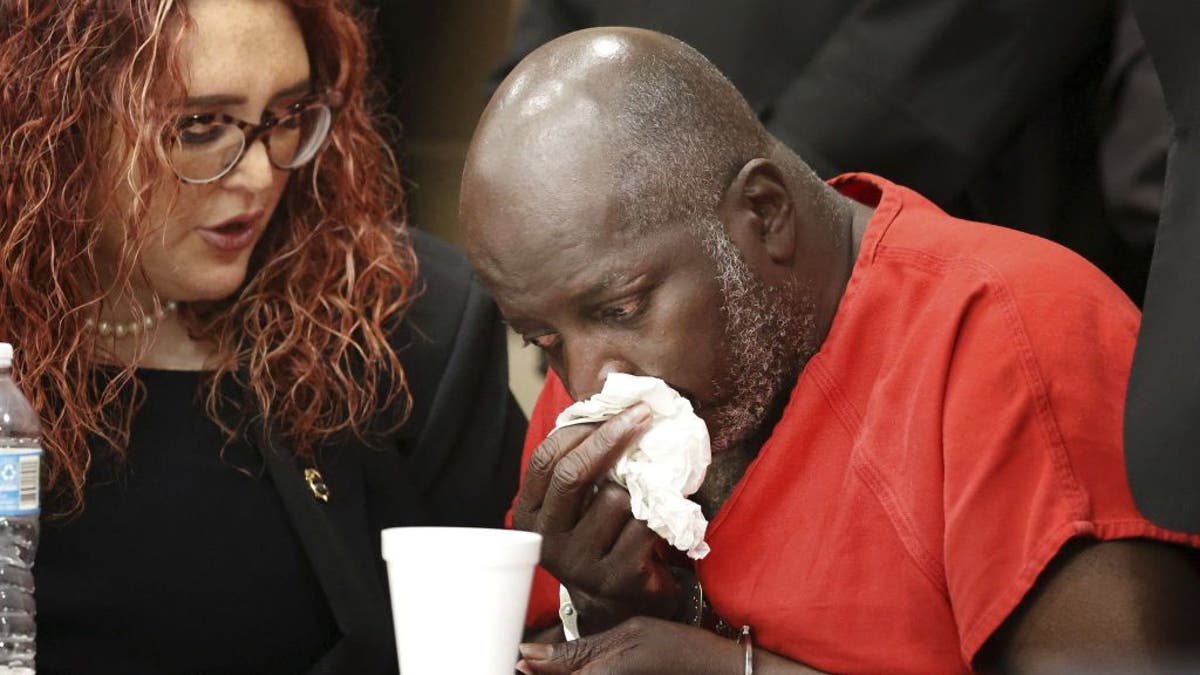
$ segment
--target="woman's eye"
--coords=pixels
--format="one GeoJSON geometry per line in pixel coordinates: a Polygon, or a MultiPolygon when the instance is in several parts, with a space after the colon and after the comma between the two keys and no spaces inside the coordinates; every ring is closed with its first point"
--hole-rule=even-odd
{"type": "Polygon", "coordinates": [[[530,336],[521,336],[525,346],[533,345],[544,350],[551,349],[557,345],[559,338],[558,333],[545,333],[540,335],[530,336]]]}
{"type": "Polygon", "coordinates": [[[273,119],[277,120],[277,125],[287,129],[294,129],[301,126],[305,112],[310,109],[311,101],[303,100],[296,103],[289,105],[281,114],[277,115],[268,111],[267,114],[273,119]]]}
{"type": "Polygon", "coordinates": [[[179,134],[179,139],[182,144],[187,145],[204,145],[214,143],[222,138],[222,137],[227,130],[226,125],[209,123],[192,123],[180,129],[179,134]]]}

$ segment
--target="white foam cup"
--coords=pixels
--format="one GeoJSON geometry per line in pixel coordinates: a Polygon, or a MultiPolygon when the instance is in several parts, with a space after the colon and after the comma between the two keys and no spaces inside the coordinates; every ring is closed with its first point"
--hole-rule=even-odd
{"type": "Polygon", "coordinates": [[[382,530],[382,555],[387,564],[393,619],[401,673],[405,675],[443,675],[448,672],[475,675],[513,675],[535,566],[540,558],[541,535],[529,532],[497,529],[440,527],[403,527],[382,530]]]}

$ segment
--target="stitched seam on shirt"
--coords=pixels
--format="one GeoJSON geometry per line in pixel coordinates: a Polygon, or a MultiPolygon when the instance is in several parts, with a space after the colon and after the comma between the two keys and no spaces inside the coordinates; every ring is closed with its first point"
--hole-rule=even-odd
{"type": "Polygon", "coordinates": [[[1090,509],[1086,496],[1079,486],[1062,437],[1036,357],[1013,293],[1007,282],[998,270],[985,262],[969,258],[945,258],[918,250],[891,247],[878,251],[877,258],[902,260],[938,273],[959,265],[977,270],[990,284],[1001,310],[1005,315],[1010,337],[1018,350],[1018,359],[1028,392],[1032,395],[1037,425],[1049,445],[1056,478],[1073,508],[1072,521],[1046,535],[1018,574],[1017,579],[964,629],[961,640],[964,659],[972,658],[988,635],[977,634],[988,627],[998,627],[1035,582],[1037,577],[1066,540],[1092,533],[1092,523],[1087,519],[1090,509]]]}
{"type": "Polygon", "coordinates": [[[814,358],[809,363],[806,369],[811,370],[811,375],[842,425],[852,439],[857,436],[861,429],[863,418],[862,414],[851,401],[846,398],[832,376],[824,367],[823,363],[814,358]]]}
{"type": "MultiPolygon", "coordinates": [[[[942,561],[922,541],[912,518],[896,497],[882,471],[869,457],[859,453],[854,465],[857,474],[864,482],[887,514],[902,544],[912,560],[937,591],[949,602],[949,593],[942,561]]],[[[946,266],[946,260],[921,251],[880,245],[876,249],[876,259],[902,259],[932,272],[940,272],[946,266]]]]}
{"type": "Polygon", "coordinates": [[[941,273],[956,260],[937,256],[921,250],[905,248],[888,245],[880,245],[876,252],[877,259],[881,257],[885,260],[891,259],[916,265],[928,272],[941,273]]]}
{"type": "MultiPolygon", "coordinates": [[[[876,466],[860,452],[850,458],[850,463],[856,474],[866,485],[884,512],[913,563],[943,597],[948,597],[948,591],[939,560],[921,542],[915,524],[905,511],[899,507],[899,502],[876,466]]],[[[811,369],[811,375],[837,417],[852,439],[857,437],[862,427],[862,415],[852,403],[842,393],[840,388],[821,364],[811,369]]]]}
{"type": "Polygon", "coordinates": [[[1090,511],[1090,505],[1078,482],[1051,404],[1050,397],[1022,317],[1010,287],[996,269],[981,261],[968,261],[992,278],[999,287],[998,294],[1001,304],[1009,319],[1010,333],[1021,350],[1021,363],[1027,386],[1034,396],[1041,430],[1052,451],[1052,458],[1058,470],[1058,478],[1067,495],[1074,503],[1074,518],[1085,519],[1090,511]]]}
{"type": "MultiPolygon", "coordinates": [[[[920,250],[880,245],[875,252],[876,259],[903,261],[937,274],[957,265],[975,269],[987,280],[992,282],[999,306],[1005,314],[1011,338],[1018,348],[1020,366],[1029,392],[1032,396],[1038,425],[1050,448],[1057,479],[1075,508],[1074,517],[1081,520],[1089,511],[1087,500],[1080,490],[1065,447],[1034,352],[1012,291],[998,270],[984,262],[969,258],[945,258],[920,250]]],[[[892,519],[903,544],[918,566],[945,597],[949,597],[944,572],[938,562],[921,543],[907,513],[901,508],[883,474],[867,456],[854,464],[860,476],[892,519]]]]}
{"type": "MultiPolygon", "coordinates": [[[[904,189],[884,178],[873,177],[882,183],[878,184],[859,173],[844,174],[831,181],[830,186],[837,190],[840,185],[861,181],[877,187],[880,191],[880,199],[874,208],[875,213],[869,221],[874,221],[881,210],[887,218],[873,222],[868,230],[871,241],[859,254],[859,258],[868,263],[873,263],[877,252],[883,245],[883,240],[894,223],[905,209],[904,189]]],[[[859,284],[859,277],[853,273],[858,270],[860,262],[856,261],[851,272],[851,276],[839,306],[839,311],[848,297],[853,297],[859,284]]]]}
{"type": "Polygon", "coordinates": [[[1032,395],[1039,428],[1051,449],[1052,460],[1056,469],[1056,476],[1075,509],[1073,516],[1083,520],[1090,511],[1090,504],[1080,488],[1053,410],[1048,392],[1022,317],[1011,289],[1002,274],[986,262],[971,258],[945,258],[914,249],[890,247],[879,251],[878,255],[887,258],[892,257],[924,266],[933,271],[943,271],[947,268],[957,266],[973,268],[992,284],[999,306],[1005,313],[1010,335],[1019,352],[1019,361],[1028,391],[1032,395]]]}
{"type": "Polygon", "coordinates": [[[867,486],[877,501],[888,515],[891,523],[910,558],[941,595],[948,600],[949,596],[947,584],[939,560],[922,544],[915,525],[902,508],[878,468],[866,457],[859,453],[851,462],[856,473],[867,486]]]}
{"type": "Polygon", "coordinates": [[[905,207],[904,200],[904,194],[901,188],[893,184],[886,184],[881,190],[881,197],[875,208],[876,213],[883,209],[888,215],[885,221],[878,223],[879,231],[875,237],[873,246],[868,260],[873,263],[885,237],[895,222],[899,218],[905,207]]]}

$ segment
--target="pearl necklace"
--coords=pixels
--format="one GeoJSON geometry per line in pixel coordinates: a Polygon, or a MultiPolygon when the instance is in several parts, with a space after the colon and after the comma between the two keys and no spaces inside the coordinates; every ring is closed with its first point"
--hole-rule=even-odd
{"type": "Polygon", "coordinates": [[[175,313],[179,307],[176,301],[167,301],[164,305],[160,305],[154,315],[146,314],[139,320],[134,320],[127,322],[115,322],[101,321],[97,322],[89,317],[85,322],[86,328],[95,328],[98,335],[102,337],[112,337],[118,339],[128,336],[151,332],[157,324],[169,314],[175,313]]]}

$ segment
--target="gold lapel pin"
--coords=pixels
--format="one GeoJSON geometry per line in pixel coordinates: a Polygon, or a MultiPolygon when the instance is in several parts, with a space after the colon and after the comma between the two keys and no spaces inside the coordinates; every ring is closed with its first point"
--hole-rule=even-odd
{"type": "Polygon", "coordinates": [[[329,499],[329,490],[321,473],[315,468],[306,468],[304,471],[305,480],[315,499],[327,503],[329,499]]]}

